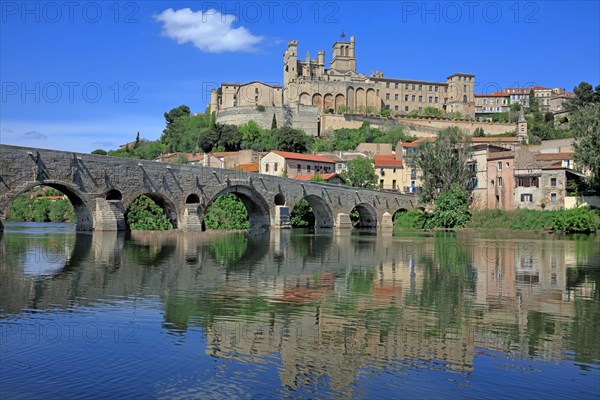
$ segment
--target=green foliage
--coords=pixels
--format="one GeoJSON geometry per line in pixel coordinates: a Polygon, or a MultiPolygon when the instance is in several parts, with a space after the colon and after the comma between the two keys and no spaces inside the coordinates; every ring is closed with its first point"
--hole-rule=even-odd
{"type": "Polygon", "coordinates": [[[307,200],[303,198],[298,201],[292,211],[290,215],[290,224],[294,227],[307,227],[314,226],[315,219],[312,208],[307,200]]]}
{"type": "Polygon", "coordinates": [[[216,199],[206,212],[204,220],[205,228],[207,229],[224,230],[237,230],[248,229],[250,228],[248,213],[246,208],[240,199],[235,194],[226,194],[216,199]]]}
{"type": "Polygon", "coordinates": [[[276,143],[276,147],[278,150],[298,153],[306,153],[312,144],[313,138],[307,135],[301,130],[295,129],[288,127],[274,129],[273,133],[276,143]]]}
{"type": "Polygon", "coordinates": [[[475,129],[473,135],[475,137],[485,137],[485,133],[483,128],[479,127],[475,129]]]}
{"type": "Polygon", "coordinates": [[[590,187],[600,192],[600,102],[592,103],[582,106],[571,114],[570,128],[575,138],[574,148],[575,150],[575,160],[579,167],[589,170],[591,176],[590,181],[590,187]]]}
{"type": "Polygon", "coordinates": [[[167,218],[164,211],[151,199],[145,195],[141,195],[132,201],[132,202],[128,208],[125,216],[127,224],[130,230],[157,230],[159,231],[172,229],[172,227],[167,218]]]}
{"type": "Polygon", "coordinates": [[[443,112],[439,109],[434,107],[428,106],[423,111],[422,115],[430,117],[441,117],[443,116],[443,112]]]}
{"type": "Polygon", "coordinates": [[[402,229],[426,229],[430,227],[431,214],[415,210],[411,210],[409,211],[396,213],[394,216],[394,227],[402,229]]]}
{"type": "Polygon", "coordinates": [[[344,171],[340,174],[345,181],[345,184],[349,186],[363,188],[368,188],[373,189],[377,187],[377,176],[372,166],[373,160],[365,157],[358,157],[347,163],[348,169],[344,171]]]}
{"type": "Polygon", "coordinates": [[[143,139],[141,139],[138,146],[130,150],[112,150],[108,152],[109,156],[137,159],[152,160],[156,158],[162,154],[168,152],[167,146],[163,144],[158,141],[150,141],[143,139]]]}
{"type": "Polygon", "coordinates": [[[559,231],[571,233],[585,233],[594,232],[600,229],[600,219],[599,214],[586,207],[578,207],[580,208],[571,209],[562,211],[556,215],[552,228],[555,231],[559,231]]]}
{"type": "Polygon", "coordinates": [[[450,190],[442,192],[436,200],[433,215],[431,222],[434,227],[447,228],[458,228],[465,227],[468,223],[470,219],[470,214],[468,209],[469,201],[469,194],[463,187],[453,183],[450,190]]]}
{"type": "Polygon", "coordinates": [[[271,130],[273,130],[277,129],[277,121],[275,113],[273,115],[271,127],[271,130]]]}
{"type": "Polygon", "coordinates": [[[256,108],[257,111],[262,112],[266,111],[266,109],[264,105],[257,105],[256,108]]]}
{"type": "Polygon", "coordinates": [[[416,139],[415,137],[406,135],[402,126],[396,126],[383,130],[373,128],[365,121],[359,129],[351,129],[345,128],[336,130],[330,135],[322,137],[316,140],[312,150],[315,151],[342,151],[353,150],[361,143],[388,143],[395,146],[399,141],[411,141],[416,139]]]}
{"type": "Polygon", "coordinates": [[[310,181],[315,182],[326,182],[326,181],[321,175],[319,172],[320,171],[316,171],[312,177],[311,177],[310,181]]]}
{"type": "Polygon", "coordinates": [[[181,164],[187,164],[188,162],[188,160],[185,154],[179,154],[178,159],[177,157],[176,163],[181,164]]]}
{"type": "Polygon", "coordinates": [[[576,110],[589,105],[596,103],[600,103],[600,85],[597,85],[593,91],[592,85],[586,82],[582,82],[573,89],[575,97],[569,100],[568,104],[568,108],[576,110]]]}
{"type": "Polygon", "coordinates": [[[252,149],[256,151],[269,151],[277,148],[277,143],[273,131],[260,128],[255,121],[251,120],[245,124],[238,127],[238,129],[241,134],[241,138],[240,149],[252,149]]]}
{"type": "Polygon", "coordinates": [[[97,149],[93,151],[92,150],[91,154],[102,155],[107,155],[107,152],[105,150],[101,149],[97,149]]]}
{"type": "Polygon", "coordinates": [[[177,147],[181,137],[184,136],[190,117],[190,111],[189,107],[185,105],[181,105],[181,106],[174,108],[168,112],[164,113],[164,117],[166,121],[166,128],[164,129],[160,141],[168,147],[170,151],[183,151],[177,147]]]}
{"type": "Polygon", "coordinates": [[[436,141],[432,142],[424,141],[417,146],[417,151],[409,155],[408,159],[410,163],[414,164],[421,173],[422,186],[419,197],[422,202],[428,203],[436,199],[441,193],[449,191],[454,184],[465,189],[472,174],[466,166],[471,154],[469,138],[457,127],[443,128],[439,133],[436,141]]]}
{"type": "Polygon", "coordinates": [[[210,239],[210,247],[215,259],[219,264],[229,266],[234,265],[239,262],[245,253],[248,247],[248,239],[246,235],[238,234],[233,234],[225,236],[216,236],[210,239]]]}
{"type": "Polygon", "coordinates": [[[49,188],[43,191],[34,190],[23,193],[16,198],[12,203],[8,211],[7,220],[19,222],[26,222],[30,221],[37,222],[65,222],[74,223],[76,219],[73,207],[69,200],[63,198],[55,200],[43,199],[39,197],[44,196],[59,196],[63,194],[55,189],[49,188]]]}
{"type": "Polygon", "coordinates": [[[380,114],[382,117],[389,117],[391,113],[390,109],[386,108],[382,108],[384,109],[381,109],[380,114]]]}

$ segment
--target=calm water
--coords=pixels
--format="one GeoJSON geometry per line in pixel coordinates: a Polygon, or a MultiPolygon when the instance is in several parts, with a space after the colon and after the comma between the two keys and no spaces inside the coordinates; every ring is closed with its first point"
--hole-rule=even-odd
{"type": "Polygon", "coordinates": [[[565,238],[512,232],[489,236],[479,233],[405,233],[392,237],[351,233],[288,231],[259,234],[156,234],[76,233],[68,224],[9,224],[0,239],[0,399],[107,398],[219,398],[236,399],[259,398],[545,398],[599,398],[600,392],[600,237],[565,238]]]}

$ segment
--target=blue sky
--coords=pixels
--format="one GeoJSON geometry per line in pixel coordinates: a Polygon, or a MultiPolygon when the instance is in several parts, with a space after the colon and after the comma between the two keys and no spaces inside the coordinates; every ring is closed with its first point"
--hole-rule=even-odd
{"type": "Polygon", "coordinates": [[[282,82],[282,56],[288,40],[297,38],[301,57],[309,50],[312,59],[320,49],[326,50],[326,62],[330,61],[331,45],[344,33],[355,36],[359,72],[383,71],[386,77],[443,81],[454,72],[476,73],[476,93],[492,92],[502,87],[534,85],[571,89],[580,82],[600,83],[600,1],[568,2],[551,1],[363,2],[310,1],[306,2],[261,1],[239,2],[163,2],[157,1],[133,2],[38,2],[4,1],[0,3],[0,143],[87,152],[97,148],[112,149],[135,138],[136,132],[149,139],[158,139],[164,127],[164,112],[185,103],[196,113],[205,111],[210,89],[223,82],[260,80],[273,83],[282,82]]]}

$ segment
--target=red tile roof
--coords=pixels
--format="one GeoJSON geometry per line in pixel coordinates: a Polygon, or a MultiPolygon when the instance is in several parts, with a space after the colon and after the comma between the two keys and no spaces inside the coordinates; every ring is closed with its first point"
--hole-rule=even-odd
{"type": "Polygon", "coordinates": [[[487,156],[487,160],[496,160],[501,159],[514,158],[516,152],[512,151],[499,151],[501,152],[497,152],[489,153],[487,156]]]}
{"type": "MultiPolygon", "coordinates": [[[[337,176],[339,177],[340,176],[336,173],[322,173],[324,174],[320,174],[320,177],[327,181],[328,181],[337,176]]],[[[313,175],[302,175],[300,176],[295,176],[293,179],[305,181],[309,181],[315,176],[313,175]]],[[[340,179],[342,179],[341,176],[340,179]]]]}
{"type": "Polygon", "coordinates": [[[518,138],[514,137],[500,137],[488,136],[486,137],[472,137],[471,140],[474,143],[517,143],[519,142],[518,138]]]}
{"type": "Polygon", "coordinates": [[[374,165],[377,167],[387,166],[397,168],[402,168],[402,160],[398,160],[392,155],[375,155],[374,158],[374,165]]]}
{"type": "Polygon", "coordinates": [[[536,155],[536,160],[539,161],[544,161],[565,160],[573,160],[574,158],[574,153],[570,152],[563,152],[561,153],[541,153],[536,155]]]}
{"type": "Polygon", "coordinates": [[[335,164],[335,161],[325,157],[315,155],[287,152],[277,150],[273,150],[272,152],[286,159],[292,159],[296,160],[309,161],[325,163],[335,164]]]}
{"type": "Polygon", "coordinates": [[[498,92],[492,92],[494,93],[484,94],[475,94],[475,97],[509,97],[509,95],[508,93],[498,92]]]}
{"type": "Polygon", "coordinates": [[[237,165],[233,168],[236,170],[247,172],[259,172],[259,164],[257,163],[246,163],[248,164],[243,164],[237,165]]]}
{"type": "Polygon", "coordinates": [[[415,147],[420,143],[424,142],[425,141],[430,142],[434,142],[436,139],[436,137],[422,137],[412,142],[403,143],[402,146],[405,147],[415,147]]]}

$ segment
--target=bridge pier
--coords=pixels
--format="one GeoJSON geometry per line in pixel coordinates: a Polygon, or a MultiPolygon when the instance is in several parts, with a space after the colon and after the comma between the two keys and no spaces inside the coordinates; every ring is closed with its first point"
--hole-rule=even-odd
{"type": "Polygon", "coordinates": [[[125,213],[124,207],[120,201],[108,200],[97,198],[95,202],[94,219],[94,230],[101,231],[123,231],[127,229],[124,215],[125,213]]]}
{"type": "Polygon", "coordinates": [[[186,204],[183,214],[179,224],[179,229],[186,232],[202,232],[202,226],[201,217],[198,204],[186,204]]]}
{"type": "Polygon", "coordinates": [[[335,219],[335,223],[334,227],[338,229],[352,229],[353,225],[350,218],[350,215],[346,213],[338,213],[335,219]]]}
{"type": "Polygon", "coordinates": [[[290,212],[289,207],[285,206],[275,206],[273,222],[272,227],[274,228],[287,229],[291,229],[290,218],[290,212]]]}
{"type": "Polygon", "coordinates": [[[389,231],[393,230],[393,219],[392,215],[388,212],[384,212],[378,225],[379,230],[384,231],[389,231]]]}

